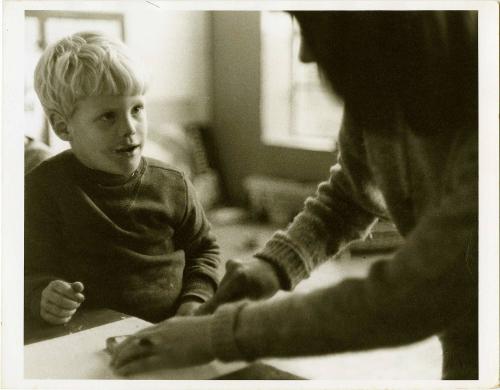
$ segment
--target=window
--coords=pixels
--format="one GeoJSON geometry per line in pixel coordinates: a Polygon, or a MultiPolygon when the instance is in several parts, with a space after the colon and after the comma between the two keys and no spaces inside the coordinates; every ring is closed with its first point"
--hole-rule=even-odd
{"type": "Polygon", "coordinates": [[[282,12],[262,12],[261,17],[261,106],[262,139],[265,144],[316,150],[333,150],[341,122],[343,109],[342,103],[327,91],[326,87],[321,84],[316,64],[303,64],[298,59],[300,36],[299,28],[289,14],[282,12]]]}

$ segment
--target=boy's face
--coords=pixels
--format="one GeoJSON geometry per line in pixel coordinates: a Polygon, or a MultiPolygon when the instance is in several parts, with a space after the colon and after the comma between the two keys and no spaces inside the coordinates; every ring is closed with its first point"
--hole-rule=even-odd
{"type": "Polygon", "coordinates": [[[144,95],[134,96],[99,96],[89,97],[79,100],[75,112],[67,124],[68,139],[74,153],[79,160],[89,168],[120,175],[130,175],[138,168],[147,132],[147,122],[144,95]]]}

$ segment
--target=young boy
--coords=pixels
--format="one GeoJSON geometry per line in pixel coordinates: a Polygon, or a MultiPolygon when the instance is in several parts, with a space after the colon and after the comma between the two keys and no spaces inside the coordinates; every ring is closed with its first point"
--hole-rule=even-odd
{"type": "Polygon", "coordinates": [[[25,316],[41,318],[52,324],[67,323],[82,304],[87,307],[104,307],[155,322],[173,315],[190,315],[200,304],[212,296],[217,286],[219,258],[218,246],[192,186],[183,173],[156,160],[141,157],[147,131],[147,122],[144,97],[146,86],[140,66],[134,62],[123,44],[98,33],[82,32],[62,39],[45,51],[35,70],[35,88],[47,116],[56,134],[71,145],[70,149],[42,163],[25,177],[25,316]]]}

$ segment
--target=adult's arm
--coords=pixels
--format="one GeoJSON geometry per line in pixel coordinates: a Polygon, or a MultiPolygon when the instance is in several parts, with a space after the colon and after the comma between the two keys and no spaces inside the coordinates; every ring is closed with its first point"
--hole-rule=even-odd
{"type": "Polygon", "coordinates": [[[306,200],[303,211],[297,215],[285,231],[277,231],[263,249],[256,254],[254,259],[243,261],[229,261],[226,265],[226,273],[215,296],[200,308],[199,314],[211,313],[221,304],[245,298],[258,299],[268,298],[280,289],[291,290],[301,280],[308,277],[312,269],[340,251],[351,241],[366,236],[376,221],[376,216],[384,215],[384,205],[381,197],[373,185],[371,173],[366,162],[366,155],[362,136],[353,125],[349,115],[345,114],[339,138],[340,153],[337,164],[331,168],[329,180],[320,184],[316,194],[306,200]]]}
{"type": "Polygon", "coordinates": [[[447,191],[440,204],[426,212],[393,259],[379,261],[372,266],[368,276],[364,279],[348,279],[336,285],[306,294],[294,294],[279,300],[251,303],[241,303],[224,305],[217,310],[212,325],[213,347],[216,357],[223,360],[252,359],[267,356],[289,356],[340,352],[398,345],[419,340],[441,331],[451,324],[466,310],[473,310],[477,302],[477,244],[478,240],[477,201],[477,135],[470,135],[454,156],[446,183],[447,191]]]}
{"type": "Polygon", "coordinates": [[[302,212],[297,215],[285,231],[277,231],[256,256],[273,264],[281,279],[282,288],[288,290],[293,289],[298,282],[308,277],[313,269],[339,252],[353,240],[366,237],[379,216],[385,215],[385,206],[381,197],[373,182],[372,176],[366,161],[366,156],[363,139],[356,127],[352,125],[348,112],[344,116],[342,129],[339,134],[339,155],[337,164],[330,169],[330,175],[328,180],[319,184],[316,195],[307,199],[302,212]]]}

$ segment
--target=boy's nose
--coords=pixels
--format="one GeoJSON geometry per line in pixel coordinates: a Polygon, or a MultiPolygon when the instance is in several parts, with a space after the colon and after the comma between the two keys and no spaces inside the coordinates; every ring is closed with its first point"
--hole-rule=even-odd
{"type": "Polygon", "coordinates": [[[126,119],[128,120],[125,120],[122,127],[122,131],[123,135],[128,136],[132,135],[136,133],[136,129],[134,123],[130,120],[126,119]]]}
{"type": "Polygon", "coordinates": [[[127,127],[125,127],[124,134],[125,135],[127,136],[132,135],[136,133],[135,127],[131,126],[127,127]]]}

